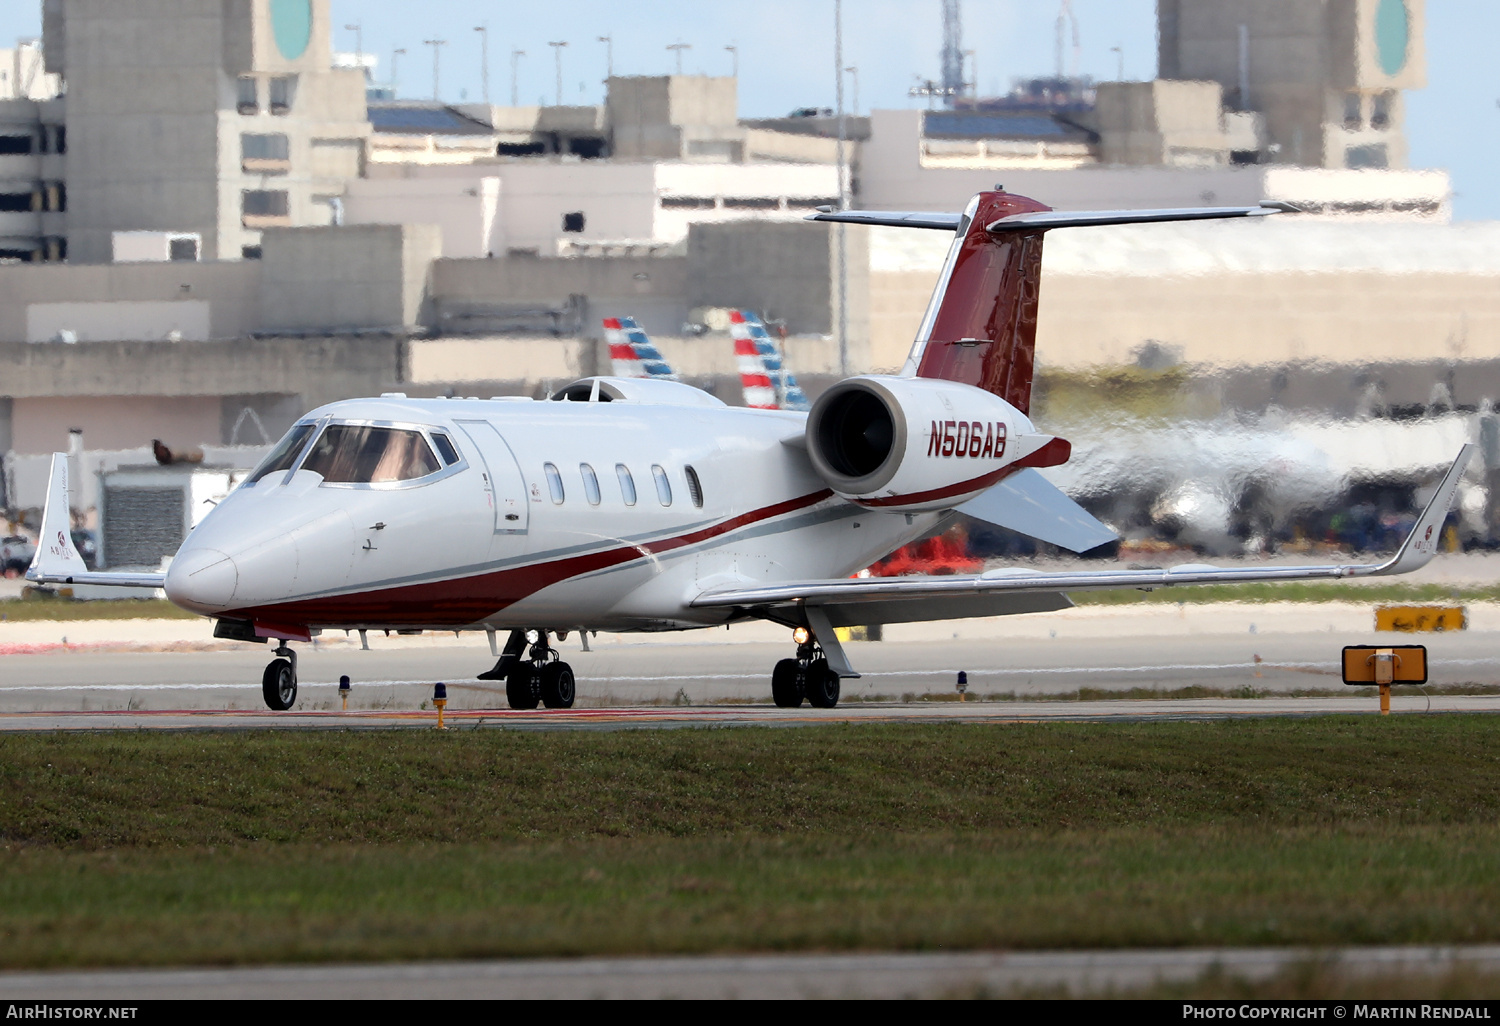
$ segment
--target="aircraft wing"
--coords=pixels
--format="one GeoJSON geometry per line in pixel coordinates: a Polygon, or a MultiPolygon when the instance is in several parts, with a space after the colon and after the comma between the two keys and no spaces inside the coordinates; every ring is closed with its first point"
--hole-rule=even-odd
{"type": "Polygon", "coordinates": [[[940,601],[949,619],[1065,607],[1065,591],[1135,588],[1145,590],[1186,585],[1338,579],[1408,573],[1424,566],[1436,552],[1442,525],[1453,503],[1458,484],[1476,446],[1465,445],[1413,529],[1394,556],[1382,563],[1296,566],[1218,567],[1191,563],[1163,569],[1143,569],[1042,572],[1007,568],[971,575],[816,580],[710,590],[692,601],[694,607],[736,607],[751,612],[769,612],[779,607],[837,607],[841,612],[858,603],[864,607],[863,622],[905,622],[904,611],[920,611],[927,602],[940,601]],[[995,600],[1002,597],[1039,603],[1034,610],[1021,601],[1008,611],[996,608],[995,600]]]}
{"type": "Polygon", "coordinates": [[[53,453],[47,497],[36,552],[25,576],[29,582],[41,584],[84,584],[125,587],[162,587],[165,581],[165,573],[124,573],[89,571],[71,538],[71,520],[68,496],[68,456],[62,453],[53,453]]]}

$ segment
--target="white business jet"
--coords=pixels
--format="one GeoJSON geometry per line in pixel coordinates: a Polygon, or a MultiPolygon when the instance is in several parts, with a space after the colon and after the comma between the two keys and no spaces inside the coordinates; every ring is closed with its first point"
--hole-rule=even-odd
{"type": "Polygon", "coordinates": [[[959,576],[850,579],[847,575],[936,530],[956,511],[1080,552],[1108,542],[1114,535],[1036,472],[1067,461],[1072,448],[1028,419],[1042,246],[1046,231],[1082,225],[1265,216],[1275,207],[1057,213],[1034,201],[998,190],[977,195],[962,214],[824,211],[813,219],[943,230],[955,239],[907,363],[898,376],[854,376],[827,389],[809,412],[732,408],[684,382],[601,376],[569,384],[548,401],[411,399],[398,394],[332,403],[301,418],[256,471],[191,532],[165,573],[88,572],[68,533],[67,457],[55,455],[40,546],[27,576],[32,582],[162,586],[175,604],[216,620],[216,637],[279,644],[262,678],[267,705],[285,711],[297,696],[296,656],[289,644],[324,630],[484,630],[498,662],[484,677],[504,680],[512,708],[571,707],[575,677],[551,643],[575,631],[670,631],[768,619],[794,629],[795,655],[776,664],[769,683],[777,705],[833,707],[843,678],[858,676],[834,634],[839,626],[1015,614],[1066,608],[1069,590],[1360,577],[1413,571],[1431,559],[1472,446],[1464,447],[1400,551],[1383,564],[1222,568],[1201,565],[1047,573],[1019,568],[959,576]]]}

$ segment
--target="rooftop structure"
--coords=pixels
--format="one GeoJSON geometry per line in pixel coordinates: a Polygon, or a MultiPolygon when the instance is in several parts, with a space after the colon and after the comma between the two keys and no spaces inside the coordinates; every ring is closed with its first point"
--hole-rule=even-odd
{"type": "Polygon", "coordinates": [[[1158,0],[1159,75],[1162,79],[1218,82],[1229,108],[1263,115],[1271,161],[1329,168],[1403,168],[1407,162],[1402,91],[1425,86],[1425,0],[1158,0]]]}
{"type": "MultiPolygon", "coordinates": [[[[183,0],[168,7],[93,0],[46,0],[44,7],[45,71],[60,77],[67,91],[57,111],[65,141],[59,144],[47,110],[38,108],[30,128],[43,156],[66,147],[66,161],[57,165],[56,202],[44,176],[38,212],[62,214],[57,223],[38,224],[29,240],[12,238],[11,253],[31,250],[31,258],[110,262],[116,232],[157,231],[197,236],[202,259],[237,259],[260,254],[261,232],[268,227],[327,224],[335,220],[345,181],[359,175],[367,126],[362,70],[332,68],[328,0],[183,0]]],[[[13,107],[0,115],[15,126],[27,112],[13,107]]]]}

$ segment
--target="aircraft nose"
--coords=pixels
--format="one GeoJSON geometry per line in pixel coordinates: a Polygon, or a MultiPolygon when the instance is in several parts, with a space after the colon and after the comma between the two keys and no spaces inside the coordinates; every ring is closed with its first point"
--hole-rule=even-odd
{"type": "Polygon", "coordinates": [[[233,559],[224,552],[208,548],[199,548],[182,553],[171,563],[164,586],[168,597],[173,603],[196,612],[209,613],[229,608],[239,582],[238,569],[233,559]]]}

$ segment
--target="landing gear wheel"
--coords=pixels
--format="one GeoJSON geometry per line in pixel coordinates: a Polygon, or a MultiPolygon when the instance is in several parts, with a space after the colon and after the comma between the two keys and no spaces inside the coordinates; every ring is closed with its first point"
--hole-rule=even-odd
{"type": "Polygon", "coordinates": [[[802,667],[797,659],[785,659],[778,662],[773,669],[772,680],[773,700],[776,706],[786,708],[797,708],[802,704],[804,687],[802,667]]]}
{"type": "Polygon", "coordinates": [[[506,693],[508,705],[514,710],[530,710],[537,708],[539,697],[538,690],[535,685],[536,669],[532,663],[524,662],[511,670],[506,679],[506,693]]]}
{"type": "Polygon", "coordinates": [[[291,660],[279,658],[272,661],[266,668],[263,675],[263,697],[269,708],[275,711],[286,711],[291,709],[297,698],[297,679],[291,660]]]}
{"type": "Polygon", "coordinates": [[[829,709],[836,707],[840,696],[840,677],[828,667],[827,660],[821,658],[809,663],[806,672],[806,689],[809,702],[814,708],[829,709]]]}
{"type": "Polygon", "coordinates": [[[541,680],[540,695],[542,703],[549,709],[567,709],[573,707],[575,696],[575,687],[574,676],[570,666],[564,662],[553,662],[542,666],[540,676],[541,680]]]}

